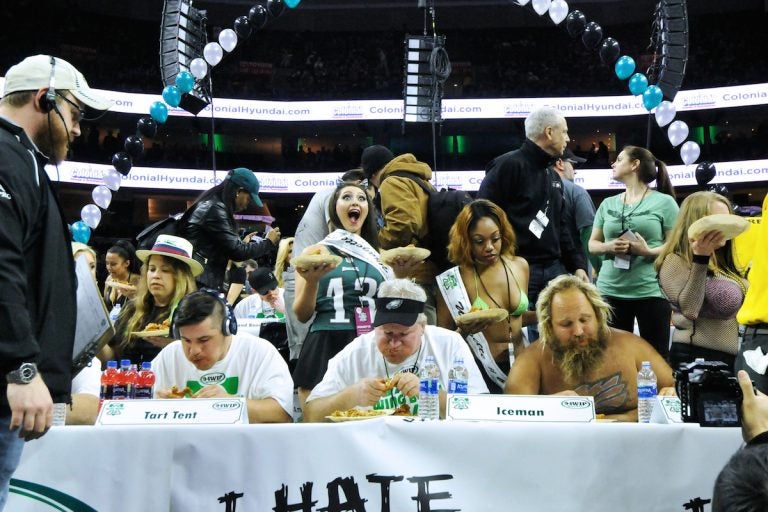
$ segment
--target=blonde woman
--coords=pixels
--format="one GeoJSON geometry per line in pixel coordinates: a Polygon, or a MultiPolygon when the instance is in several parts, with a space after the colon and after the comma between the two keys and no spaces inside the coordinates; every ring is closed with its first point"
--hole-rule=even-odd
{"type": "Polygon", "coordinates": [[[727,198],[713,192],[701,191],[688,196],[682,203],[679,214],[666,243],[655,264],[661,286],[673,309],[672,322],[675,326],[669,357],[670,365],[676,369],[680,363],[693,362],[697,357],[725,362],[733,370],[738,347],[738,325],[736,314],[744,300],[748,284],[735,265],[731,241],[724,239],[722,233],[715,231],[704,232],[696,239],[688,239],[688,227],[702,217],[714,214],[732,214],[732,207],[727,198]]]}
{"type": "Polygon", "coordinates": [[[136,255],[143,263],[136,297],[122,309],[116,325],[116,335],[109,345],[113,352],[109,358],[114,359],[126,358],[139,365],[145,361],[152,361],[162,348],[173,340],[167,333],[161,336],[145,337],[138,337],[133,333],[155,330],[147,328],[150,323],[162,325],[167,319],[169,325],[174,308],[184,296],[196,290],[195,277],[200,275],[203,270],[202,265],[192,258],[192,245],[183,238],[167,235],[160,235],[151,250],[139,250],[136,255]]]}
{"type": "Polygon", "coordinates": [[[292,252],[293,250],[294,237],[282,238],[279,244],[276,259],[274,270],[275,276],[277,280],[279,288],[284,288],[284,284],[283,273],[290,265],[292,252]]]}

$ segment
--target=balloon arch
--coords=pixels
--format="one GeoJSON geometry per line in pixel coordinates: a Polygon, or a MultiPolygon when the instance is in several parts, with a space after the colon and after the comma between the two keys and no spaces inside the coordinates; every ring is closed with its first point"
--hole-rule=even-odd
{"type": "MultiPolygon", "coordinates": [[[[120,188],[122,176],[127,176],[132,166],[132,159],[141,155],[144,150],[143,137],[155,138],[159,124],[165,123],[168,117],[168,107],[179,107],[183,95],[193,90],[196,81],[205,78],[212,68],[221,62],[225,55],[232,52],[240,41],[246,40],[253,32],[261,29],[270,21],[279,17],[288,9],[296,8],[302,0],[267,0],[266,5],[256,4],[250,9],[248,15],[236,17],[232,29],[228,28],[221,31],[217,42],[210,42],[204,48],[202,57],[197,57],[190,62],[189,71],[182,71],[177,74],[175,84],[166,86],[161,93],[162,101],[156,101],[150,106],[149,115],[141,117],[137,122],[137,134],[126,137],[123,151],[116,152],[112,158],[113,169],[108,169],[103,176],[103,185],[96,186],[92,193],[93,203],[82,207],[81,219],[71,225],[72,239],[87,244],[91,235],[91,230],[97,227],[101,219],[101,209],[107,209],[111,201],[112,193],[120,188]]],[[[590,49],[597,49],[600,59],[607,65],[613,65],[616,76],[621,80],[628,80],[628,90],[635,96],[641,96],[644,107],[653,114],[659,127],[667,127],[667,137],[673,147],[680,146],[680,157],[686,165],[696,162],[700,155],[700,147],[696,142],[688,140],[689,128],[685,122],[675,119],[676,109],[672,102],[664,100],[662,90],[656,85],[650,85],[646,75],[636,71],[635,59],[627,55],[621,55],[620,43],[612,37],[603,37],[602,27],[596,22],[588,20],[580,10],[569,11],[568,3],[564,0],[514,0],[514,4],[524,7],[528,5],[540,16],[547,14],[555,25],[565,24],[568,34],[573,38],[581,37],[583,44],[590,49]]],[[[702,162],[696,167],[697,182],[705,184],[714,177],[716,171],[712,163],[702,162]]]]}

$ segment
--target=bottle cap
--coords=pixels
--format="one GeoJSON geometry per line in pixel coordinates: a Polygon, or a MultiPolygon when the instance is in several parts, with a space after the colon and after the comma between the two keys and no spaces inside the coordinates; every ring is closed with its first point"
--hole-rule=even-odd
{"type": "Polygon", "coordinates": [[[132,362],[128,359],[121,359],[120,364],[122,368],[122,366],[126,366],[130,367],[131,363],[132,362]]]}
{"type": "Polygon", "coordinates": [[[107,367],[110,368],[117,368],[117,361],[115,360],[111,360],[107,362],[107,367]]]}
{"type": "Polygon", "coordinates": [[[142,364],[141,369],[144,370],[151,370],[151,362],[147,361],[143,361],[142,364]]]}
{"type": "Polygon", "coordinates": [[[643,361],[642,363],[642,367],[650,367],[651,365],[649,361],[643,361]]]}

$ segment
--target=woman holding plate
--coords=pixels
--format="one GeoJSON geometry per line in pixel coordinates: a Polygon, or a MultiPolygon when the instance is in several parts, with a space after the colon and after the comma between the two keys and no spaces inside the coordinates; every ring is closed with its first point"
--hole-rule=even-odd
{"type": "Polygon", "coordinates": [[[132,363],[139,365],[145,361],[152,361],[164,346],[173,341],[169,336],[170,319],[176,306],[184,296],[196,290],[195,277],[200,275],[203,270],[202,265],[192,258],[193,251],[192,244],[185,239],[169,235],[159,235],[151,250],[136,250],[137,257],[144,263],[141,269],[141,276],[135,298],[122,309],[115,326],[117,333],[109,344],[112,354],[106,354],[108,359],[130,359],[132,363]]]}
{"type": "MultiPolygon", "coordinates": [[[[322,380],[329,360],[356,337],[372,330],[372,319],[375,314],[374,300],[380,283],[393,277],[393,269],[382,263],[378,252],[379,244],[373,205],[364,186],[353,182],[341,182],[333,193],[329,202],[330,233],[320,243],[308,247],[291,262],[296,269],[295,298],[292,308],[299,322],[312,322],[300,353],[293,376],[302,407],[307,397],[316,384],[322,380]]],[[[397,274],[407,273],[419,263],[408,262],[397,266],[397,274]]]]}
{"type": "Polygon", "coordinates": [[[660,284],[672,307],[672,321],[674,329],[669,357],[670,366],[675,369],[682,363],[692,362],[697,358],[726,362],[733,372],[738,346],[738,325],[736,314],[744,300],[748,284],[735,264],[730,237],[713,224],[697,235],[694,229],[688,230],[695,223],[701,219],[720,217],[724,214],[748,226],[746,221],[732,214],[731,205],[727,198],[713,192],[701,191],[692,194],[685,199],[665,245],[655,264],[660,284]]]}
{"type": "Polygon", "coordinates": [[[470,346],[478,366],[491,393],[502,393],[511,365],[510,345],[516,353],[523,344],[522,326],[535,322],[535,311],[528,311],[528,262],[515,254],[516,237],[504,211],[491,201],[480,199],[467,204],[457,217],[451,229],[447,256],[456,266],[436,277],[441,294],[437,309],[439,326],[457,330],[470,346]]]}

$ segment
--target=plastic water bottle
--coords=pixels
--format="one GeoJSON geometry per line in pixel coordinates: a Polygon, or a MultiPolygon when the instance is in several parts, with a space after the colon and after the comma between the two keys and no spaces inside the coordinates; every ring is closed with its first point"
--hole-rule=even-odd
{"type": "Polygon", "coordinates": [[[135,364],[130,364],[128,371],[124,374],[124,378],[126,385],[126,394],[127,398],[131,399],[135,399],[136,388],[139,374],[138,370],[138,366],[135,364]]]}
{"type": "Polygon", "coordinates": [[[112,321],[113,325],[117,320],[121,311],[121,305],[122,304],[118,303],[114,305],[109,314],[110,320],[112,321]]]}
{"type": "Polygon", "coordinates": [[[468,394],[468,371],[464,364],[464,358],[458,355],[454,360],[452,368],[449,370],[448,393],[451,394],[468,394]]]}
{"type": "Polygon", "coordinates": [[[113,360],[107,361],[107,368],[102,373],[101,377],[100,408],[104,400],[112,400],[114,395],[113,391],[118,374],[117,361],[113,360]]]}
{"type": "Polygon", "coordinates": [[[653,405],[657,394],[657,378],[651,367],[650,362],[644,361],[637,376],[638,406],[638,422],[643,423],[649,423],[653,409],[653,405]]]}
{"type": "Polygon", "coordinates": [[[146,361],[142,363],[142,367],[138,374],[135,390],[135,399],[152,399],[155,381],[155,375],[151,368],[151,362],[146,361]]]}
{"type": "Polygon", "coordinates": [[[439,419],[439,388],[440,372],[435,360],[435,356],[429,355],[425,359],[425,364],[419,373],[420,381],[420,387],[418,416],[424,419],[435,420],[439,419]]]}

